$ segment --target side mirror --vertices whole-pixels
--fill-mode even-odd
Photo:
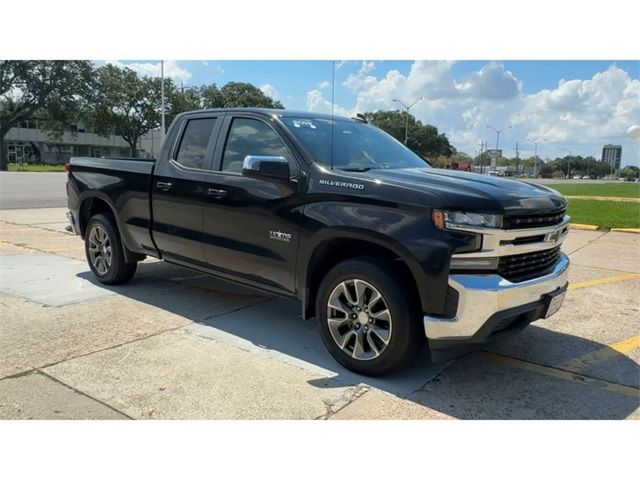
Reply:
[[[286,158],[279,156],[260,156],[248,155],[244,158],[242,174],[247,177],[263,179],[289,179],[290,173],[289,163]]]

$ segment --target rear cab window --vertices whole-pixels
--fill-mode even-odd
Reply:
[[[212,155],[213,144],[215,140],[213,137],[213,133],[217,120],[214,116],[206,118],[196,118],[188,120],[183,132],[174,160],[177,163],[182,167],[194,169],[206,169],[210,168],[210,162]]]

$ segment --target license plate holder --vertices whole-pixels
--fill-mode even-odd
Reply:
[[[548,298],[546,311],[543,318],[548,318],[554,314],[558,312],[561,307],[565,297],[566,293],[566,287],[565,289],[548,294],[545,296]]]

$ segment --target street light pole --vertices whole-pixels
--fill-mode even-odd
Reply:
[[[499,130],[493,126],[487,124],[487,128],[490,128],[496,132],[496,151],[499,150],[499,141],[500,133],[505,130],[504,129],[504,128]],[[496,165],[494,163],[496,158],[492,158],[492,168],[495,168]],[[506,128],[512,128],[511,124]]]
[[[570,177],[570,171],[571,159],[572,151],[568,149],[565,148],[564,151],[566,151],[570,154],[568,156],[568,160],[567,177],[565,178],[569,179]]]
[[[541,143],[541,141],[537,140],[539,141],[532,142],[534,145],[534,164],[533,177],[537,179],[537,163],[538,159],[537,148],[538,143]],[[542,142],[545,142],[548,140],[543,138]],[[527,140],[530,142],[528,138]]]
[[[494,127],[495,126],[487,125],[487,128],[491,128],[496,134],[496,150],[500,149],[499,148],[499,141],[500,133],[505,130],[504,129],[504,128],[499,130]],[[512,126],[510,125],[506,128],[512,128]]]
[[[405,108],[406,112],[405,129],[405,133],[404,144],[407,145],[408,139],[408,131],[409,115],[409,111],[417,102],[425,99],[425,97],[421,96],[414,101],[409,105],[408,106],[401,100],[397,98],[394,98],[393,101],[399,103]]]

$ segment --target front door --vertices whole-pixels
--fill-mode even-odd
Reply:
[[[298,184],[295,178],[298,171],[298,164],[280,135],[268,121],[245,114],[241,116],[227,115],[217,151],[214,170],[206,177],[207,189],[204,211],[204,249],[209,266],[222,274],[273,290],[293,292],[295,288],[295,263],[299,239],[300,207],[296,206]],[[243,159],[248,155],[283,156],[289,160],[292,178],[289,182],[248,178],[242,175]]]
[[[155,243],[163,258],[180,263],[207,265],[202,242],[203,220],[203,203],[205,191],[205,181],[207,170],[211,168],[212,157],[219,128],[219,118],[209,117],[191,117],[182,124],[179,138],[174,149],[169,151],[157,164],[151,188],[152,192],[153,231]]]

